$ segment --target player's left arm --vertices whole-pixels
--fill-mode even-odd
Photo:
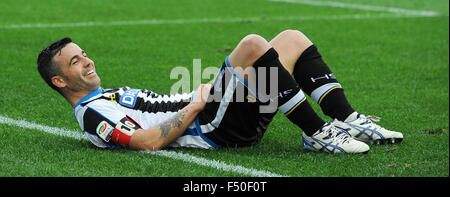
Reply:
[[[156,126],[146,129],[137,129],[132,135],[129,143],[129,147],[133,149],[144,150],[160,150],[174,141],[180,136],[181,136],[188,127],[195,119],[198,114],[204,109],[211,85],[201,85],[197,90],[197,92],[194,97],[194,100],[182,109],[175,115],[169,119]]]

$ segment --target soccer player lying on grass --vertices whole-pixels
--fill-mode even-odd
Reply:
[[[64,38],[53,43],[43,50],[38,57],[38,70],[48,85],[65,97],[74,109],[74,115],[80,126],[92,143],[101,148],[127,147],[139,150],[158,150],[168,147],[214,148],[250,146],[258,143],[278,110],[284,113],[288,119],[303,130],[303,147],[308,150],[335,153],[341,152],[350,153],[367,153],[369,149],[368,143],[384,144],[389,143],[400,143],[404,136],[400,133],[385,129],[374,123],[375,119],[356,112],[347,101],[341,85],[321,57],[315,45],[301,31],[287,30],[279,34],[269,42],[260,36],[252,34],[244,37],[226,59],[213,81],[212,85],[202,84],[197,90],[190,93],[167,95],[161,95],[145,89],[134,89],[127,87],[112,89],[103,89],[100,85],[100,79],[96,72],[94,63],[80,47],[68,38]],[[263,92],[258,92],[251,82],[255,78],[264,79],[268,88],[272,84],[276,84],[277,92],[271,96],[262,98]],[[318,116],[307,101],[304,92],[319,104],[324,114],[329,116],[335,120],[327,123]],[[269,70],[275,68],[275,76],[272,71],[264,74],[247,72],[246,68],[265,69]],[[268,106],[274,103],[276,108],[269,113],[261,111],[263,106]],[[219,94],[220,99],[209,99]],[[243,89],[244,95],[238,92]]]

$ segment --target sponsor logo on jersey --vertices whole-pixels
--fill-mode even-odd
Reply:
[[[109,97],[111,102],[116,102],[116,95],[115,94],[111,94]]]
[[[106,141],[108,143],[111,138],[112,132],[114,128],[115,127],[113,127],[105,121],[103,121],[97,126],[96,131],[99,137]]]
[[[137,96],[140,90],[136,89],[130,89],[126,91],[125,92],[121,97],[119,103],[125,106],[132,108],[134,107],[136,102]]]
[[[246,100],[247,98],[248,102],[252,103],[255,102],[256,102],[256,97],[252,95],[247,95]]]

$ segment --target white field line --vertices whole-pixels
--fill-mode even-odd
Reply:
[[[408,15],[423,16],[437,16],[439,13],[433,11],[417,10],[412,10],[401,8],[390,7],[380,6],[374,6],[368,5],[354,4],[338,2],[328,1],[324,1],[302,0],[271,0],[269,1],[280,2],[286,2],[293,3],[310,5],[317,6],[323,6],[334,7],[343,8],[354,9],[370,11],[375,11],[388,12],[392,13]]]
[[[125,21],[115,21],[103,22],[99,21],[81,22],[55,23],[29,24],[18,24],[0,25],[0,29],[22,29],[45,28],[59,28],[82,27],[99,27],[126,26],[149,25],[188,24],[218,23],[246,23],[250,22],[273,21],[311,21],[328,20],[369,19],[392,18],[424,17],[420,15],[403,15],[396,13],[382,13],[380,14],[363,14],[341,15],[312,16],[274,16],[252,17],[243,18],[239,17],[229,18],[209,18],[187,19],[166,19],[168,20],[160,19],[141,20]]]
[[[23,120],[17,120],[13,119],[0,115],[0,123],[9,125],[18,126],[23,128],[40,130],[45,132],[48,133],[65,137],[67,137],[79,140],[88,140],[83,133],[75,131],[60,129],[60,128],[45,126],[47,125],[42,125],[30,122]]]
[[[223,171],[227,171],[236,172],[240,174],[251,175],[249,176],[258,177],[283,177],[283,175],[276,174],[271,172],[258,170],[249,168],[246,168],[242,166],[237,165],[233,165],[227,164],[221,161],[211,160],[182,153],[179,153],[171,151],[167,151],[161,150],[163,151],[150,152],[152,151],[144,151],[147,153],[168,157],[170,158],[182,160],[188,162],[197,164],[202,166],[206,166],[218,169]]]
[[[219,170],[233,172],[249,176],[256,177],[284,177],[278,174],[266,171],[248,168],[238,165],[227,164],[221,161],[205,159],[205,158],[198,157],[183,153],[179,153],[171,151],[163,151],[165,150],[153,152],[149,151],[140,151],[143,153],[166,157],[173,159],[180,160],[187,162],[196,164],[202,166],[214,168]],[[13,119],[0,115],[0,123],[9,125],[16,126],[28,129],[34,129],[42,131],[48,133],[65,137],[67,137],[79,140],[88,140],[86,136],[80,132],[76,131],[68,130],[63,129],[34,123],[23,120],[17,120]]]

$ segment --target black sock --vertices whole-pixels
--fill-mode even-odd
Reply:
[[[320,104],[321,107],[324,113],[325,114],[333,118],[335,118],[341,121],[343,121],[351,114],[355,111],[350,105],[347,100],[344,94],[344,92],[342,88],[337,88],[332,90],[323,98],[321,103]]]
[[[257,68],[265,68],[276,67],[278,71],[278,95],[270,99],[278,101],[277,102],[278,109],[284,113],[289,120],[301,128],[306,134],[310,136],[316,132],[318,129],[326,123],[317,115],[308,102],[303,92],[297,83],[286,69],[282,65],[278,58],[278,54],[275,49],[271,48],[255,62],[254,67]],[[274,83],[270,79],[269,72],[266,72],[266,87],[269,87],[270,83]]]
[[[345,97],[343,89],[328,66],[323,60],[316,46],[312,45],[305,50],[297,61],[293,73],[295,80],[299,83],[301,88],[319,104],[324,114],[342,121],[352,113],[355,111],[351,106]]]

